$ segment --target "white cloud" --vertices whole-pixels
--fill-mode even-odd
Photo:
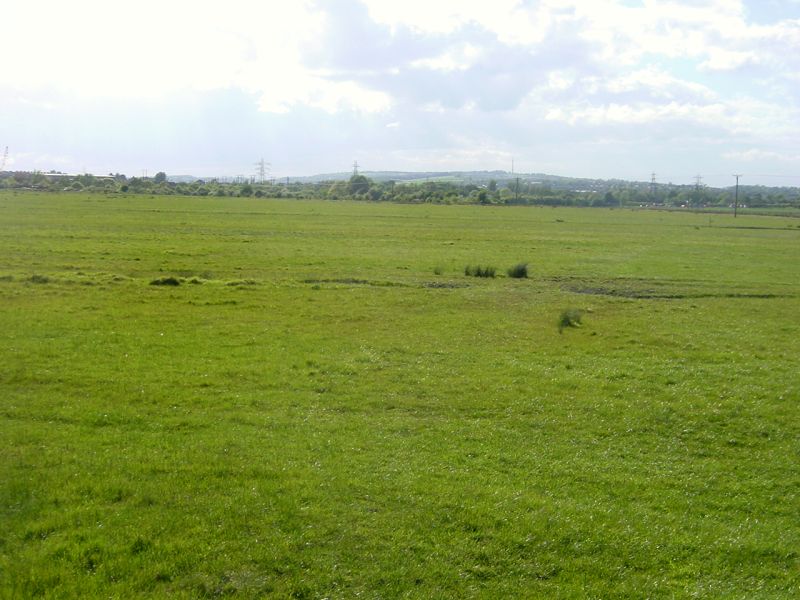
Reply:
[[[489,2],[481,0],[405,0],[401,2],[394,0],[364,0],[370,15],[375,21],[396,28],[402,26],[408,27],[416,31],[431,34],[448,34],[470,25],[478,25],[497,34],[502,41],[513,43],[529,43],[542,39],[549,24],[535,18],[536,11],[524,10],[521,0],[496,0]]]
[[[390,103],[387,96],[351,81],[333,80],[302,65],[304,47],[321,32],[323,16],[307,1],[289,3],[273,0],[265,2],[229,1],[223,10],[211,3],[159,2],[148,0],[131,5],[128,12],[115,14],[105,1],[81,0],[74,2],[15,2],[5,13],[9,23],[35,23],[35,35],[26,27],[8,27],[4,32],[4,47],[14,49],[14,56],[6,60],[0,72],[0,83],[19,89],[50,89],[84,98],[159,98],[186,90],[205,91],[237,87],[263,96],[260,103],[264,110],[284,112],[299,103],[329,111],[355,108],[368,111],[384,110]]]
[[[629,105],[614,103],[601,106],[593,106],[579,105],[566,108],[554,108],[547,112],[546,119],[552,121],[559,121],[567,123],[572,126],[582,124],[595,126],[612,124],[627,125],[640,125],[667,121],[696,122],[704,124],[709,123],[717,123],[726,117],[726,110],[723,104],[700,105],[671,102],[667,104],[646,103],[635,105]]]
[[[758,64],[758,55],[753,52],[735,51],[718,48],[711,48],[708,53],[708,58],[699,65],[700,69],[716,70],[720,71],[733,70],[749,64]]]
[[[366,112],[384,112],[391,107],[392,101],[389,95],[383,92],[371,90],[351,81],[336,81],[308,74],[296,73],[281,81],[277,89],[264,90],[261,97],[260,106],[262,111],[284,114],[290,111],[293,106],[300,104],[330,113],[354,109]]]
[[[415,68],[424,68],[448,72],[451,71],[463,71],[473,66],[476,62],[484,53],[482,49],[472,44],[464,43],[451,48],[437,56],[428,58],[418,59],[411,62],[411,66]]]
[[[791,154],[752,148],[744,151],[733,151],[723,154],[726,159],[748,162],[765,161],[776,161],[786,163],[800,164],[800,154]]]
[[[704,85],[689,81],[683,80],[670,74],[661,68],[653,66],[649,66],[644,68],[626,73],[612,79],[604,85],[604,89],[613,93],[635,92],[644,90],[651,93],[655,96],[665,98],[673,98],[677,96],[686,94],[707,100],[714,100],[717,96],[711,89]]]
[[[425,147],[452,167],[502,159],[512,141],[541,136],[565,147],[572,140],[601,143],[640,134],[643,141],[657,137],[666,149],[688,129],[719,132],[721,144],[734,138],[738,144],[791,157],[785,150],[800,134],[800,19],[754,18],[759,5],[738,0],[644,0],[636,5],[622,0],[435,0],[297,0],[229,0],[224,4],[188,1],[111,3],[95,0],[25,0],[3,6],[5,60],[0,71],[0,130],[18,130],[21,140],[30,139],[31,122],[56,123],[64,140],[77,138],[65,117],[82,110],[84,128],[111,105],[115,119],[135,113],[137,101],[150,107],[168,130],[172,118],[185,119],[183,135],[200,127],[192,124],[204,113],[180,113],[180,105],[226,93],[261,111],[263,137],[290,123],[300,138],[339,149],[344,139],[363,148]],[[38,140],[53,134],[41,126]]]

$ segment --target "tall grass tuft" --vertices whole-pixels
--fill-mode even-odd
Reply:
[[[582,320],[582,313],[580,310],[573,308],[569,308],[562,311],[558,321],[558,325],[559,333],[562,333],[565,328],[572,327],[580,327]]]
[[[150,285],[167,286],[176,286],[180,285],[180,280],[174,277],[170,276],[171,277],[165,277],[153,280],[150,283]]]
[[[496,268],[487,266],[486,267],[476,266],[467,265],[464,272],[466,276],[493,278],[496,276]]]
[[[518,263],[512,267],[507,270],[508,276],[512,278],[528,278],[528,267],[527,263]]]

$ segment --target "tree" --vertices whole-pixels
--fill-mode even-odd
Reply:
[[[348,184],[348,190],[351,195],[362,194],[366,194],[369,190],[371,186],[371,181],[366,176],[358,174],[351,177]]]
[[[165,172],[161,171],[156,173],[154,177],[154,183],[158,184],[166,182],[167,177]]]
[[[327,192],[327,196],[331,198],[336,199],[344,197],[347,193],[346,184],[342,181],[335,181],[329,188]]]

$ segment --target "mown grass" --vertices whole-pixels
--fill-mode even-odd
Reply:
[[[4,597],[356,597],[795,597],[799,594],[798,455],[800,236],[792,219],[748,216],[708,218],[704,215],[603,210],[414,206],[252,200],[0,194],[0,326],[5,334],[1,352],[0,577]],[[463,264],[517,264],[521,259],[537,266],[528,279],[463,277]],[[582,326],[559,331],[558,320],[566,305],[582,312]],[[149,285],[168,278],[197,285]]]

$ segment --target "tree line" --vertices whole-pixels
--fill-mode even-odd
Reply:
[[[501,181],[493,179],[483,182],[424,181],[416,182],[375,181],[361,174],[354,175],[348,180],[313,182],[260,183],[248,182],[231,183],[214,180],[199,180],[191,182],[170,182],[163,171],[152,177],[128,177],[119,173],[101,177],[89,174],[67,176],[59,173],[23,172],[0,173],[0,189],[29,189],[54,192],[81,192],[114,194],[180,195],[226,197],[257,197],[342,200],[351,199],[380,202],[455,204],[575,206],[584,207],[619,207],[654,206],[697,208],[730,206],[734,201],[732,189],[689,185],[663,185],[653,186],[639,182],[609,181],[603,188],[586,190],[555,187],[546,182],[533,182],[515,178]],[[800,188],[788,187],[740,186],[739,205],[751,207],[800,207]]]

